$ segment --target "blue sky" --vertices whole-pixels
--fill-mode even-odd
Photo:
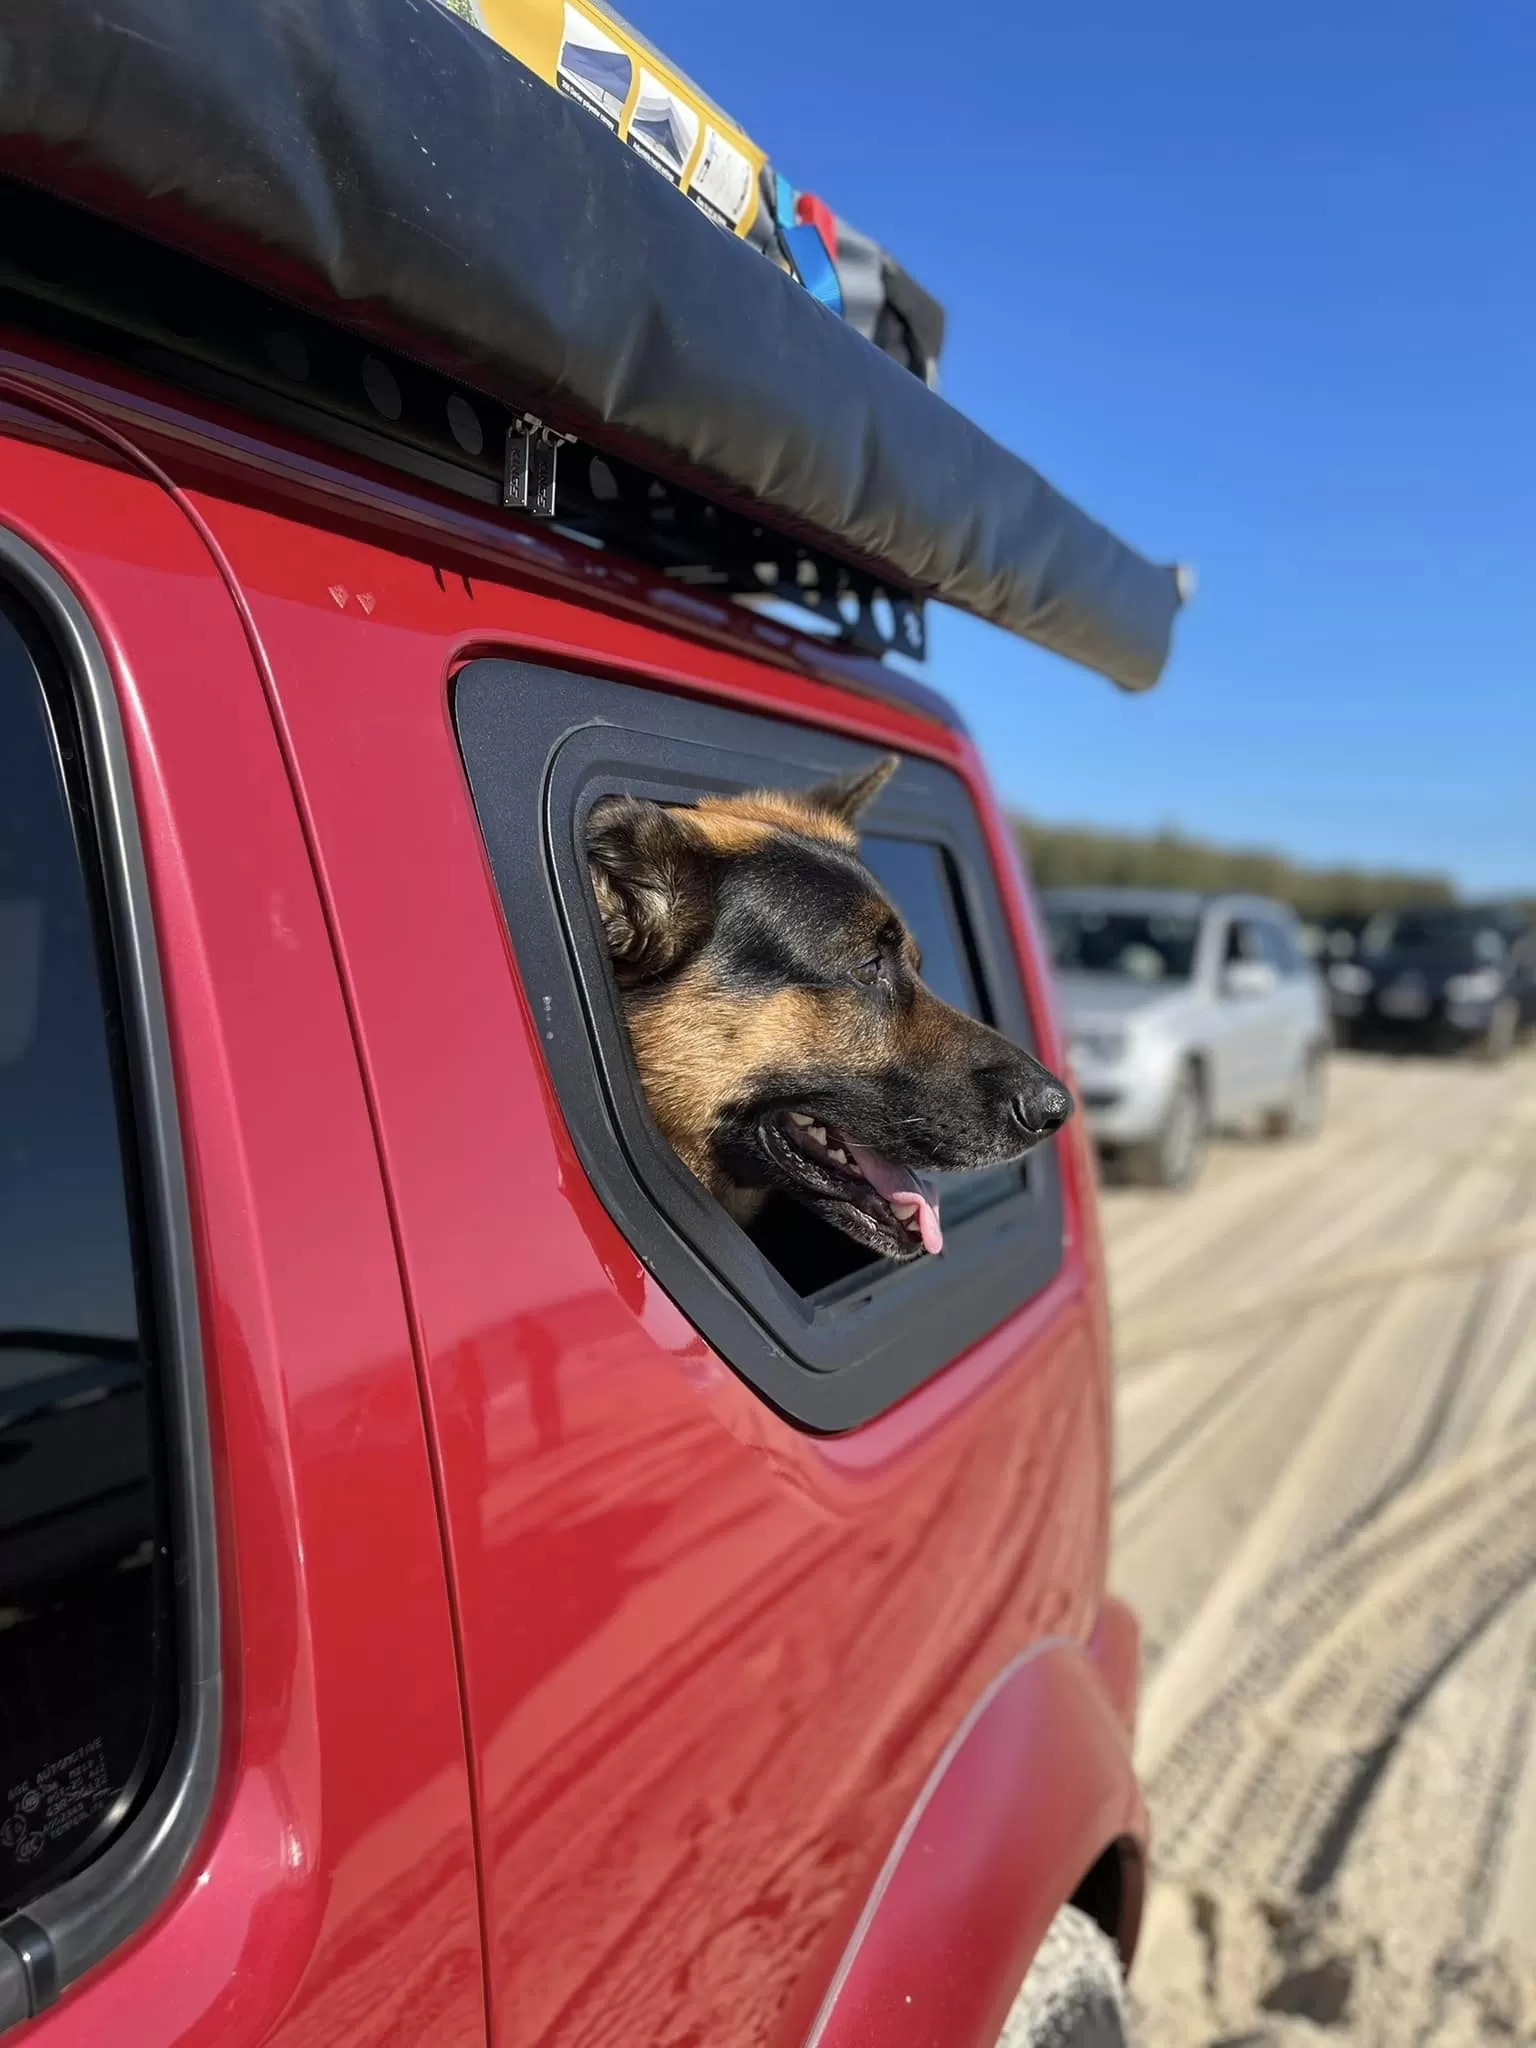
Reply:
[[[779,0],[766,10],[723,0],[620,0],[623,11],[741,120],[785,174],[883,241],[948,307],[945,394],[1099,517],[1157,557],[1193,561],[1201,581],[1163,685],[1140,700],[957,614],[937,615],[929,670],[973,722],[1004,795],[1044,818],[1190,831],[1314,858],[1445,869],[1469,889],[1536,888],[1536,132],[1536,10],[1525,0],[1292,0],[1290,5],[1084,0],[1047,8],[1028,0]]]

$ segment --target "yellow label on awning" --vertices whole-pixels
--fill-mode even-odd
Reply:
[[[472,16],[489,36],[536,74],[599,119],[720,226],[746,237],[757,212],[764,153],[680,72],[613,13],[588,0],[446,0],[456,12]]]

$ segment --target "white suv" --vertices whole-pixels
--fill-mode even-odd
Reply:
[[[1291,909],[1267,898],[1187,892],[1093,887],[1045,892],[1043,902],[1071,1047],[1075,1089],[1096,1141],[1107,1151],[1124,1153],[1145,1178],[1164,1186],[1186,1186],[1199,1171],[1209,1130],[1259,1118],[1275,1136],[1309,1134],[1321,1124],[1330,1029],[1326,991],[1303,947],[1300,925]]]

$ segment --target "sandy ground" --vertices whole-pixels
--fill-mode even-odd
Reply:
[[[1139,1609],[1146,1637],[1139,1763],[1154,1817],[1155,1875],[1134,1982],[1143,2048],[1255,2048],[1312,2041],[1373,2048],[1536,2043],[1536,1053],[1506,1065],[1339,1057],[1325,1133],[1307,1144],[1222,1143],[1191,1195],[1105,1188],[1102,1206],[1112,1275],[1119,1380],[1115,1586]]]

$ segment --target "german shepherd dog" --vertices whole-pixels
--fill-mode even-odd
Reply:
[[[803,793],[758,792],[675,807],[619,795],[601,800],[589,815],[586,842],[593,887],[643,1088],[656,1124],[687,1166],[741,1224],[749,1226],[771,1192],[784,1192],[879,1256],[902,1260],[943,1249],[938,1201],[923,1172],[972,1169],[1015,1161],[1058,1129],[1074,1108],[1066,1088],[1025,1050],[937,998],[923,983],[915,942],[859,856],[855,820],[899,765],[895,756]]]

